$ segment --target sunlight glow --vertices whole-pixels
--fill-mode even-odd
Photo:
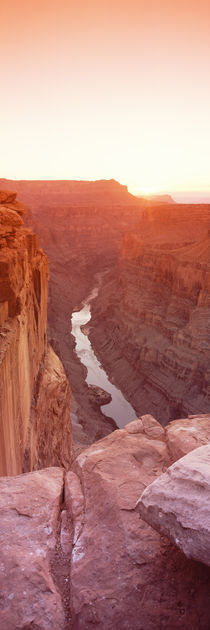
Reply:
[[[8,0],[0,6],[1,37],[0,42],[1,77],[1,131],[0,176],[17,179],[114,179],[127,184],[131,192],[151,194],[160,191],[192,189],[207,189],[210,179],[209,151],[210,141],[210,45],[209,21],[210,5],[206,0],[176,0],[175,4],[164,0],[123,0],[120,4],[114,0],[90,1],[45,0],[18,1]]]

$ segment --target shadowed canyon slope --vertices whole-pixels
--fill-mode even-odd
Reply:
[[[205,413],[209,410],[209,356],[208,351],[209,283],[209,249],[208,230],[210,214],[210,206],[193,206],[170,204],[163,207],[149,207],[144,211],[142,219],[136,231],[128,233],[124,238],[118,262],[114,270],[106,280],[106,285],[99,293],[98,298],[93,305],[90,339],[107,371],[114,375],[115,381],[132,403],[139,414],[152,412],[163,425],[170,419],[200,412]]]
[[[39,246],[36,235],[30,230],[24,228],[22,216],[25,212],[24,206],[16,200],[16,193],[0,190],[0,435],[0,475],[12,475],[51,464],[68,466],[71,456],[71,440],[69,414],[70,410],[70,390],[61,362],[47,343],[46,329],[47,323],[47,305],[48,261],[46,256]]]

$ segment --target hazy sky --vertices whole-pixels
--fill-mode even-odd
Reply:
[[[170,191],[188,189],[210,188],[210,0],[0,0],[0,177],[21,179],[85,179],[114,178],[127,185],[132,192]]]

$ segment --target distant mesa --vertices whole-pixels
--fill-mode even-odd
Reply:
[[[122,185],[114,179],[90,181],[74,180],[24,180],[14,181],[12,180],[0,179],[0,186],[15,189],[26,204],[30,204],[33,197],[38,194],[43,196],[43,200],[50,198],[51,204],[60,202],[65,203],[77,205],[83,204],[87,205],[91,204],[103,206],[107,204],[111,205],[139,205],[141,199],[129,193],[126,185]]]
[[[175,201],[170,194],[162,194],[158,195],[144,195],[144,199],[151,201],[155,203],[174,203],[172,204],[176,203]]]

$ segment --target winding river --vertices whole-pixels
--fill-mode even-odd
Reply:
[[[73,312],[71,319],[72,329],[72,334],[75,338],[76,343],[75,348],[78,357],[87,370],[86,382],[90,385],[97,386],[110,393],[112,397],[112,399],[110,403],[100,406],[103,414],[112,418],[120,429],[123,427],[130,421],[134,420],[136,417],[136,413],[132,407],[124,397],[121,391],[109,381],[107,374],[100,364],[93,350],[88,336],[82,332],[81,327],[90,322],[91,318],[91,301],[97,297],[99,289],[99,285],[92,290],[92,291],[85,301],[83,302],[83,306],[80,311]]]

